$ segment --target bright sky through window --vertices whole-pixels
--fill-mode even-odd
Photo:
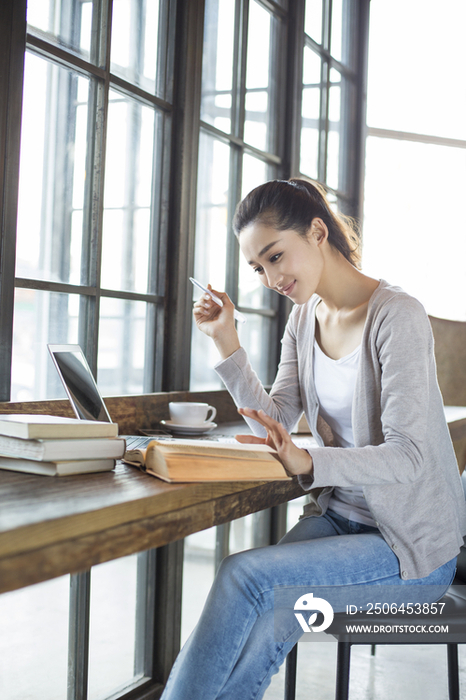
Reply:
[[[466,321],[466,225],[462,209],[463,193],[466,187],[466,84],[464,77],[466,54],[464,31],[466,24],[466,3],[462,0],[447,0],[441,4],[433,0],[392,0],[389,4],[380,1],[371,2],[368,102],[368,134],[366,162],[364,239],[363,262],[367,273],[399,285],[420,299],[432,315]]]

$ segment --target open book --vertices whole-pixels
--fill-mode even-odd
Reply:
[[[266,481],[290,479],[276,456],[276,451],[266,445],[228,444],[205,440],[204,441],[186,440],[172,441],[151,441],[145,449],[128,450],[122,460],[149,473],[169,482],[239,481]]]

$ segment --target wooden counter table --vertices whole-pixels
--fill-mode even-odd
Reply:
[[[297,481],[169,484],[119,462],[113,472],[61,477],[46,477],[0,470],[0,593],[16,589],[69,573],[77,573],[99,563],[168,544],[195,532],[283,503],[304,494]],[[184,400],[188,396],[182,393],[105,399],[112,417],[120,426],[120,433],[130,434],[136,431],[135,425],[155,426],[159,419],[168,417],[168,400]],[[50,413],[56,415],[72,415],[67,400],[22,404],[0,404],[0,413]],[[220,420],[236,418],[237,414],[225,392],[191,395],[189,399],[209,401],[219,408]]]
[[[8,591],[66,574],[79,572],[99,563],[167,544],[198,531],[287,501],[304,494],[297,481],[204,483],[192,484],[169,484],[127,465],[119,463],[112,472],[64,477],[47,477],[0,471],[0,592]]]

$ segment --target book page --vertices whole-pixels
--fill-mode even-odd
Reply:
[[[170,454],[188,456],[201,456],[205,458],[213,457],[222,459],[261,460],[272,458],[276,455],[276,451],[265,445],[245,445],[240,443],[230,444],[221,444],[216,442],[198,441],[190,441],[165,442],[152,441],[148,446],[147,450],[159,450],[166,455]]]
[[[151,441],[149,444],[155,443],[159,447],[164,447],[172,446],[180,449],[184,447],[189,448],[188,453],[194,448],[204,449],[207,453],[212,448],[223,450],[231,450],[233,449],[252,452],[265,452],[274,453],[275,451],[271,446],[260,444],[249,444],[239,443],[235,438],[225,437],[217,440],[205,439],[200,440],[188,439],[158,440]]]

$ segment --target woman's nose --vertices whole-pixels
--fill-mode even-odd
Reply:
[[[271,270],[267,274],[267,286],[272,289],[274,289],[281,286],[282,276],[281,274],[276,271]]]
[[[270,271],[266,271],[265,269],[265,275],[264,273],[263,279],[264,285],[268,288],[272,288],[273,286],[273,273]]]

